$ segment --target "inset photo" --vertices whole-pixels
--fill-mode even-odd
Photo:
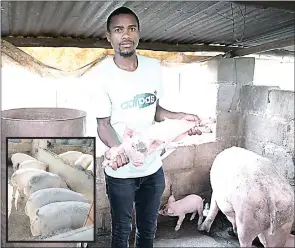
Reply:
[[[7,211],[7,242],[86,242],[90,243],[95,241],[95,225],[94,221],[95,197],[95,137],[69,138],[22,138],[14,138],[6,138],[7,156],[7,202],[8,206]]]

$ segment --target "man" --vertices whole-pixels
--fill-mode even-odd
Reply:
[[[97,127],[98,135],[103,143],[110,148],[120,145],[126,127],[138,130],[144,130],[157,121],[163,121],[165,117],[175,119],[185,119],[199,124],[199,116],[182,113],[177,113],[166,110],[159,105],[159,100],[162,96],[161,75],[161,68],[158,60],[139,55],[135,53],[139,42],[139,33],[140,27],[138,17],[128,8],[122,7],[112,12],[107,21],[107,38],[115,52],[114,57],[109,57],[100,63],[101,71],[97,76],[100,88],[97,92]],[[137,230],[135,240],[135,247],[139,248],[148,247],[153,247],[153,242],[156,232],[158,212],[162,195],[165,188],[165,182],[160,152],[156,152],[147,158],[146,162],[142,166],[134,167],[125,153],[120,154],[112,166],[105,169],[107,192],[111,208],[112,226],[112,248],[127,248],[129,244],[129,237],[132,226],[132,216],[133,204],[135,204]],[[202,134],[198,129],[189,130],[189,135]],[[109,158],[108,150],[104,155]]]

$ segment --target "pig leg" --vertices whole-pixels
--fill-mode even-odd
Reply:
[[[226,216],[229,221],[231,222],[232,226],[232,230],[230,230],[231,233],[232,231],[234,235],[237,235],[237,229],[236,222],[234,214],[234,212],[230,212],[232,213],[225,213]]]
[[[201,209],[198,209],[198,217],[199,215],[198,220],[198,229],[199,229],[202,223],[203,217],[203,208],[199,208]]]
[[[20,189],[19,187],[18,191],[21,198],[24,198],[25,197],[24,190],[25,189]]]
[[[253,240],[254,240],[257,235],[253,235],[253,232],[249,231],[249,233],[246,227],[245,229],[245,225],[241,224],[238,224],[237,227],[238,240],[239,240],[240,247],[246,247],[244,248],[252,247]]]
[[[267,243],[265,237],[263,233],[262,233],[258,235],[259,240],[264,247],[267,247]]]
[[[241,247],[252,247],[253,240],[259,235],[259,230],[258,232],[257,226],[254,220],[248,216],[241,213],[241,215],[236,215],[236,219],[237,233],[240,246]]]
[[[291,223],[288,223],[277,229],[273,235],[269,235],[268,232],[268,231],[263,232],[263,236],[265,237],[266,245],[265,247],[284,247],[287,241],[290,234],[292,225],[289,224]]]
[[[12,198],[15,199],[15,195],[18,187],[17,186],[13,186],[13,191]]]
[[[208,215],[205,220],[200,226],[197,230],[209,232],[212,224],[215,218],[218,213],[219,209],[215,200],[214,193],[213,191],[211,198],[211,204]]]
[[[195,218],[197,211],[196,211],[192,213],[190,220],[191,221]]]
[[[177,224],[175,228],[175,231],[178,231],[180,228],[185,217],[185,214],[181,215],[178,217],[178,219]]]

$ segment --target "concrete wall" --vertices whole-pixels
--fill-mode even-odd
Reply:
[[[244,86],[242,89],[242,95],[239,108],[242,114],[239,128],[239,132],[242,137],[240,141],[239,145],[257,153],[270,158],[275,161],[278,169],[283,175],[289,179],[290,184],[294,186],[294,101],[294,91],[290,91],[280,90],[279,87],[265,86]]]
[[[31,151],[32,153],[32,139],[15,139],[8,142],[8,159],[10,162],[12,154],[19,152],[27,154],[31,156],[32,156]]]

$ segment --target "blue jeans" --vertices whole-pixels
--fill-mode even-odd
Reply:
[[[126,179],[114,178],[106,175],[106,188],[111,208],[112,226],[112,235],[111,248],[125,248],[129,247],[129,237],[132,230],[132,215],[133,205],[135,202],[136,220],[136,225],[135,248],[152,248],[157,226],[157,221],[161,198],[165,188],[165,180],[162,166],[157,172],[151,175],[139,178],[130,178]]]

